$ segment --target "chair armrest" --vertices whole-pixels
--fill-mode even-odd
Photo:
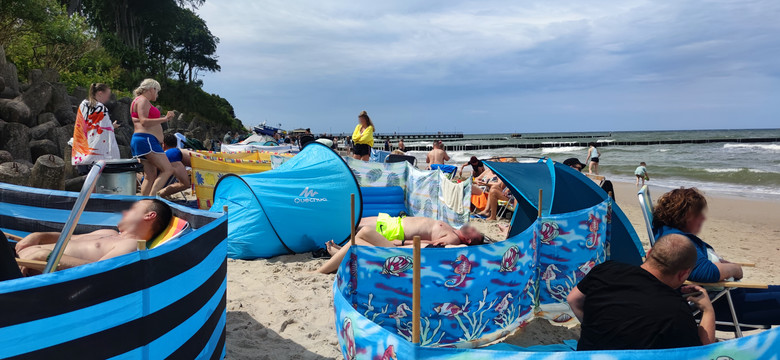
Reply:
[[[21,259],[17,258],[16,261],[19,266],[23,266],[32,269],[42,271],[45,269],[47,263],[45,261],[31,260]]]
[[[702,283],[698,282],[686,281],[685,284],[688,285],[698,285],[704,287],[713,287],[736,288],[740,288],[763,289],[768,289],[768,285],[766,284],[751,283],[738,281],[722,281],[714,283]]]

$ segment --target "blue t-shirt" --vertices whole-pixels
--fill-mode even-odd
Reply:
[[[693,243],[696,248],[697,254],[697,260],[694,268],[689,276],[688,280],[697,282],[712,283],[720,281],[720,272],[716,265],[709,259],[707,250],[712,248],[711,246],[693,234],[686,233],[678,229],[666,226],[664,226],[660,229],[654,229],[655,238],[657,239],[665,235],[674,234],[680,234],[689,238]]]
[[[182,153],[180,149],[178,148],[172,148],[164,151],[170,163],[177,162],[181,162],[182,160]]]

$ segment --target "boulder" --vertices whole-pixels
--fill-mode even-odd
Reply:
[[[53,120],[48,122],[42,123],[30,129],[32,140],[40,140],[46,138],[50,129],[58,128],[61,125],[57,121],[53,119]]]
[[[39,157],[47,155],[52,155],[57,154],[59,150],[54,142],[48,139],[44,139],[40,140],[34,140],[30,142],[30,147],[31,157],[32,161],[36,162]]]
[[[54,128],[49,130],[46,138],[54,142],[57,147],[57,151],[56,155],[65,157],[63,152],[66,147],[69,147],[68,142],[72,138],[74,129],[74,125],[67,125],[60,127]]]
[[[80,86],[77,86],[73,91],[71,95],[77,99],[79,104],[82,100],[83,100],[87,98],[88,93],[88,89]]]
[[[71,124],[75,123],[75,119],[76,115],[73,104],[72,104],[66,88],[64,84],[54,84],[52,87],[52,94],[50,100],[46,106],[46,111],[53,113],[59,122],[63,125]]]
[[[69,99],[72,106],[79,106],[83,99],[79,99],[74,96],[68,95],[68,99]]]
[[[132,151],[130,146],[124,145],[118,145],[120,156],[120,158],[124,159],[128,159],[132,158]]]
[[[23,163],[15,162],[7,162],[0,165],[0,182],[8,183],[12,184],[25,186],[29,186],[29,181],[31,176],[31,172],[29,167]]]
[[[46,156],[42,156],[37,159],[31,171],[31,177],[30,186],[47,189],[64,190],[65,186],[64,170],[65,162],[62,158],[54,155],[48,155]]]
[[[117,121],[120,125],[125,126],[132,128],[133,126],[130,114],[130,104],[123,101],[111,101],[112,107],[108,107],[110,116],[113,121]],[[130,99],[126,98],[122,98],[125,99]]]
[[[32,85],[21,97],[21,101],[25,103],[30,110],[30,117],[36,118],[40,113],[44,112],[52,97],[52,85],[47,82],[40,82]]]
[[[22,160],[27,161],[31,161],[31,155],[29,145],[31,138],[30,129],[24,125],[19,123],[7,123],[3,122],[0,126],[0,149],[8,151],[17,161]]]
[[[54,69],[50,68],[46,68],[42,70],[42,80],[51,83],[56,83],[60,81],[60,75],[58,71]]]
[[[57,120],[54,114],[49,112],[47,112],[39,115],[38,114],[37,124],[39,125],[51,122],[57,122]]]
[[[3,77],[1,75],[0,78],[0,91],[4,90],[5,88],[5,81]]]
[[[119,127],[115,128],[114,132],[116,140],[118,145],[123,146],[129,146],[132,136],[133,132],[133,127],[130,125],[120,125]]]
[[[12,99],[19,95],[19,85],[17,67],[12,63],[7,63],[4,49],[0,45],[0,75],[5,81],[5,87],[0,89],[0,98]]]
[[[32,124],[34,118],[31,115],[31,110],[24,102],[17,98],[18,99],[0,99],[0,118],[6,121],[24,124],[28,126],[33,126],[38,124]]]
[[[71,179],[65,180],[65,190],[67,191],[80,192],[82,188],[86,178],[86,175],[81,175],[83,176],[78,176]]]
[[[0,150],[0,164],[13,161],[13,157],[9,152],[4,150]]]
[[[31,69],[29,73],[28,80],[30,84],[37,84],[43,82],[43,74],[42,70],[38,69]]]
[[[26,166],[30,169],[32,169],[33,165],[33,163],[29,161],[25,160],[17,159],[15,159],[15,162],[22,164]]]

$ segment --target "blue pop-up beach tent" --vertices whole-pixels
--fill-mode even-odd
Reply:
[[[340,156],[328,147],[318,143],[311,143],[294,157],[273,170],[255,174],[238,176],[233,174],[222,177],[215,187],[212,211],[222,211],[224,205],[228,206],[228,257],[242,259],[265,258],[279,255],[306,252],[321,248],[329,240],[340,242],[350,236],[350,193],[355,195],[355,226],[361,217],[362,199],[359,186],[351,170]]]
[[[484,161],[486,165],[508,186],[517,200],[517,206],[511,222],[510,238],[522,232],[536,220],[538,211],[539,197],[539,189],[542,189],[542,216],[567,213],[596,205],[606,200],[609,195],[587,177],[567,166],[547,159],[534,163],[513,163]],[[612,205],[610,259],[636,265],[640,265],[645,254],[640,240],[628,219],[616,203]]]

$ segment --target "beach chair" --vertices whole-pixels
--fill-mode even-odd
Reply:
[[[598,185],[600,188],[606,179],[605,176],[592,174],[585,173],[586,176],[598,184]]]
[[[725,297],[731,313],[732,321],[716,321],[716,325],[733,327],[736,338],[742,337],[742,328],[753,329],[769,329],[769,326],[739,323],[736,313],[730,291],[739,288],[767,289],[769,285],[763,284],[748,283],[739,281],[723,281],[715,283],[702,283],[686,281],[686,284],[690,284],[702,286],[709,291],[714,291],[715,296],[711,296],[711,303]],[[653,202],[650,194],[648,186],[644,185],[638,192],[638,199],[648,234],[651,247],[656,243],[652,225]],[[741,266],[754,266],[754,264],[742,263]],[[698,315],[701,311],[695,310],[694,316]]]
[[[500,200],[498,202],[499,209],[498,207],[497,216],[498,218],[502,218],[508,210],[514,211],[514,196],[510,194],[508,197],[508,200],[504,201]]]
[[[457,166],[452,165],[440,164],[433,164],[431,165],[430,166],[431,170],[441,170],[450,180],[453,179],[456,174],[458,169]]]
[[[386,158],[384,162],[387,163],[392,163],[405,162],[403,161],[409,162],[412,166],[416,166],[416,161],[417,161],[416,157],[408,155],[393,154],[389,154]]]

